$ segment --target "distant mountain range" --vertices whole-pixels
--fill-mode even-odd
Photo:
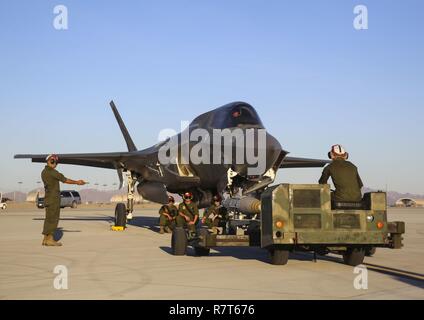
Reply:
[[[115,195],[127,193],[125,188],[121,190],[108,190],[108,191],[93,189],[84,189],[79,191],[83,203],[89,202],[100,203],[106,203],[110,202],[111,197]],[[409,193],[401,193],[393,191],[388,191],[387,193],[388,205],[394,205],[397,200],[403,198],[424,199],[424,195],[413,194]],[[17,202],[25,202],[27,194],[22,192],[16,191],[3,194],[3,198],[7,198],[11,200],[11,201],[15,198]],[[363,192],[377,191],[377,190],[369,188],[364,188]],[[176,199],[177,201],[180,199]]]
[[[3,193],[3,199],[8,199],[8,201],[12,201],[16,200],[18,202],[24,202],[26,199],[27,194],[22,192],[17,191],[13,192],[14,191],[7,193]]]

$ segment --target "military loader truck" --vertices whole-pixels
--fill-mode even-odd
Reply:
[[[340,254],[347,265],[355,266],[363,263],[364,257],[372,255],[378,247],[384,248],[399,249],[403,246],[402,241],[402,235],[405,231],[405,222],[388,222],[386,192],[374,192],[366,193],[361,202],[332,202],[330,186],[326,184],[322,185],[310,184],[282,184],[268,188],[262,194],[260,200],[252,198],[246,199],[232,200],[243,214],[242,219],[232,214],[222,235],[205,228],[198,229],[194,235],[181,228],[175,228],[171,242],[172,251],[174,255],[186,255],[188,245],[192,246],[196,255],[205,256],[209,254],[211,248],[234,246],[259,246],[269,251],[271,263],[275,265],[286,265],[291,251],[305,251],[323,255],[330,253]]]

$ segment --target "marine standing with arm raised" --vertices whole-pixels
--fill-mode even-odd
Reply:
[[[63,174],[59,173],[56,169],[59,159],[57,155],[50,155],[46,157],[47,164],[41,174],[41,176],[45,190],[44,206],[45,206],[46,215],[42,234],[45,236],[41,245],[48,246],[61,246],[62,244],[54,240],[53,235],[57,228],[60,216],[60,186],[59,182],[70,184],[83,185],[86,183],[82,180],[76,180],[67,179]]]

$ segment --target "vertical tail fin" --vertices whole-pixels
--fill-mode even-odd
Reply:
[[[137,149],[125,125],[113,101],[113,99],[110,103],[110,105],[117,121],[123,135],[128,148],[128,151],[133,152],[133,151],[137,151]]]

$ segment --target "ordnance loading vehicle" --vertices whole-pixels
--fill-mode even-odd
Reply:
[[[175,255],[185,255],[188,244],[193,246],[196,255],[208,255],[211,248],[229,246],[259,246],[269,251],[272,264],[283,265],[287,263],[290,251],[311,251],[322,255],[329,253],[341,254],[345,263],[354,266],[361,264],[364,259],[365,255],[372,255],[377,247],[399,249],[403,246],[402,241],[402,235],[405,231],[405,222],[388,222],[386,192],[374,192],[366,193],[361,202],[331,202],[330,185],[298,184],[283,184],[270,187],[262,193],[260,201],[253,198],[226,201],[232,211],[231,202],[247,216],[241,218],[231,214],[225,230],[222,235],[205,228],[198,229],[195,235],[187,233],[183,228],[175,228],[172,237],[172,250]]]

